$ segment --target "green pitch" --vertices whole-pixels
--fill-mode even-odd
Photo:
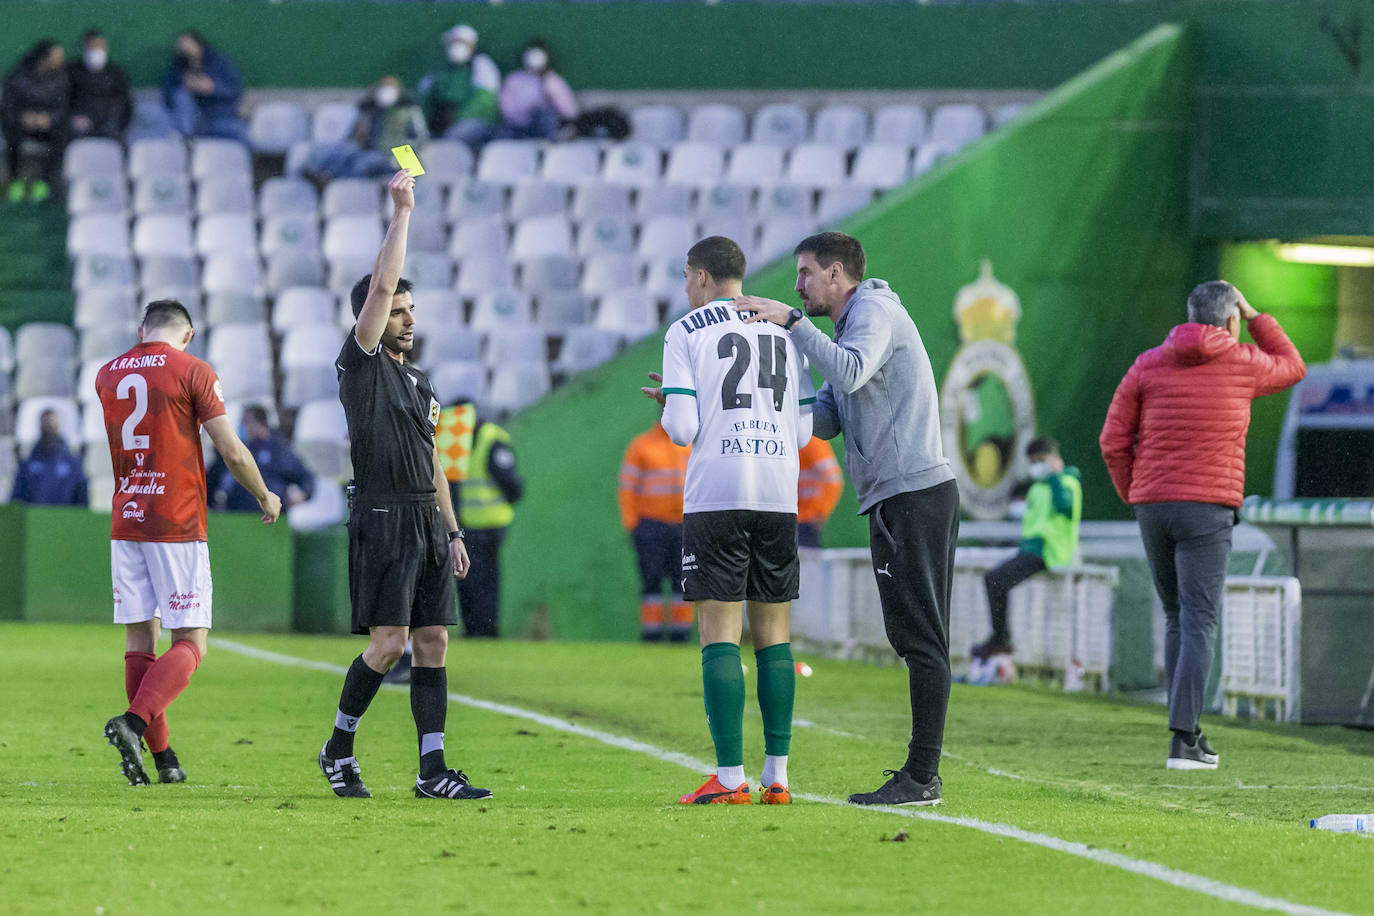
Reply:
[[[1179,773],[1163,769],[1168,737],[1161,708],[1035,690],[955,687],[947,732],[944,806],[919,812],[855,810],[823,801],[874,788],[903,760],[907,721],[904,671],[811,659],[816,676],[798,682],[791,776],[793,791],[814,797],[787,807],[680,807],[674,802],[703,776],[673,759],[710,760],[695,649],[663,646],[454,642],[449,658],[451,692],[507,705],[506,712],[450,705],[447,758],[496,795],[483,803],[413,799],[416,741],[405,691],[383,690],[358,731],[358,750],[371,801],[336,800],[315,767],[315,756],[330,730],[340,679],[329,671],[283,664],[286,657],[345,666],[364,644],[359,639],[264,636],[235,639],[283,658],[255,658],[214,645],[187,692],[170,709],[173,742],[190,777],[186,785],[129,788],[100,732],[105,719],[123,709],[121,631],[116,627],[0,624],[0,663],[6,671],[0,754],[0,910],[7,913],[277,912],[281,911],[636,912],[640,911],[1137,913],[1254,911],[1240,900],[1369,913],[1371,840],[1308,830],[1311,816],[1374,809],[1374,733],[1206,721],[1223,763],[1216,773]],[[746,717],[746,770],[757,781],[763,745],[753,698],[753,656],[746,648],[751,714]]]

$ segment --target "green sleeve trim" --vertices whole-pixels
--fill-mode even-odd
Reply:
[[[803,406],[808,405],[814,404],[816,400],[815,396],[807,398],[800,399],[799,404]]]
[[[662,395],[677,394],[687,395],[689,396],[696,397],[696,390],[685,388],[678,388],[666,387],[662,389]]]

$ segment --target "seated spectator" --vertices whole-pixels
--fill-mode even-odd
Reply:
[[[48,199],[62,152],[62,136],[69,106],[69,86],[62,47],[49,38],[36,42],[6,76],[0,94],[0,132],[4,136],[9,183],[7,198],[10,202],[22,201],[26,194],[31,201],[40,202]]]
[[[132,115],[132,101],[129,78],[123,67],[109,61],[107,38],[98,30],[90,29],[82,34],[82,58],[67,64],[71,99],[69,130],[69,138],[96,137],[120,139],[130,123]]]
[[[578,118],[579,107],[567,82],[552,68],[547,46],[543,40],[535,38],[528,43],[522,57],[523,68],[509,74],[502,85],[499,101],[503,121],[502,136],[514,139],[557,139],[566,123]]]
[[[249,405],[244,411],[241,437],[251,452],[269,489],[282,495],[284,507],[295,505],[310,498],[314,490],[314,478],[291,449],[285,437],[270,427],[266,410],[259,405]],[[210,506],[226,511],[262,513],[257,500],[235,480],[219,457],[207,473],[207,490]]]
[[[80,458],[72,453],[60,433],[58,414],[52,410],[45,410],[40,417],[40,437],[26,461],[22,463],[17,474],[11,499],[16,502],[49,505],[87,505],[87,484]]]
[[[500,72],[489,56],[477,53],[478,32],[469,25],[459,24],[444,33],[447,50],[447,62],[423,76],[417,88],[431,134],[462,140],[476,149],[494,136],[498,128],[498,95],[501,79]]]
[[[247,142],[247,128],[237,113],[242,93],[242,81],[237,68],[230,60],[210,46],[196,29],[187,29],[178,36],[175,55],[163,78],[163,96],[177,130],[185,137],[217,137]]]
[[[373,177],[389,175],[395,171],[390,152],[392,148],[404,144],[421,142],[428,139],[429,133],[422,111],[414,99],[403,92],[400,80],[394,76],[386,76],[377,82],[370,94],[360,105],[351,140],[314,146],[302,166],[302,173],[315,180],[329,180],[336,177]]]

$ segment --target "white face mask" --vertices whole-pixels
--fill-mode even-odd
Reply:
[[[1048,463],[1042,461],[1031,463],[1028,467],[1028,472],[1032,480],[1043,480],[1050,476],[1051,470]]]
[[[539,48],[530,48],[524,52],[523,59],[523,65],[528,70],[537,72],[541,72],[547,67],[548,61],[547,52]]]
[[[385,85],[377,88],[374,93],[374,100],[379,107],[388,108],[394,105],[399,101],[400,95],[400,91],[399,87],[389,85]]]
[[[473,48],[465,42],[453,42],[448,47],[448,56],[451,62],[458,64],[464,64],[470,61],[473,55]]]
[[[96,71],[103,70],[108,60],[108,52],[106,48],[93,47],[85,50],[83,56],[84,64],[89,70]]]

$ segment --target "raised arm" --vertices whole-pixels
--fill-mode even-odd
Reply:
[[[406,254],[409,219],[414,207],[414,178],[404,168],[395,174],[387,184],[395,207],[395,211],[372,272],[367,298],[355,324],[354,335],[360,347],[369,354],[376,351],[388,320],[397,286],[401,276]]]
[[[1276,320],[1271,316],[1257,312],[1242,297],[1241,312],[1252,337],[1256,343],[1258,352],[1252,351],[1255,368],[1255,396],[1260,397],[1285,390],[1304,378],[1306,373],[1306,366],[1297,349]]]
[[[227,416],[223,414],[203,422],[204,428],[209,435],[216,450],[233,476],[258,502],[263,514],[262,519],[266,525],[276,521],[281,512],[281,501],[278,495],[268,490],[251,452],[238,436]]]

